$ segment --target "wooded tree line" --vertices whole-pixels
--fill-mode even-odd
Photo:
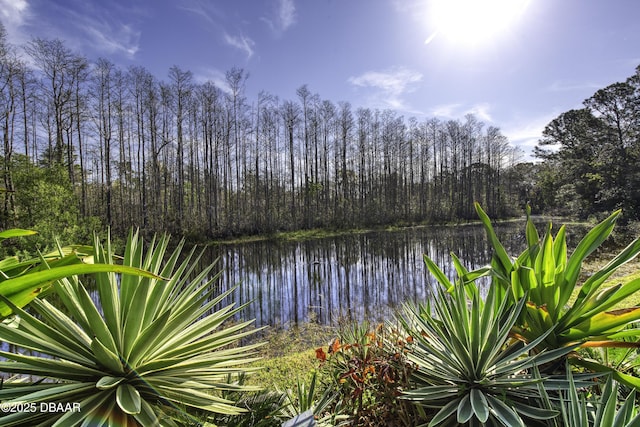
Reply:
[[[539,166],[536,201],[538,209],[573,215],[584,218],[622,208],[626,219],[640,219],[640,65],[626,81],[614,83],[597,91],[583,103],[583,108],[564,112],[546,126],[541,140],[536,150],[536,156],[544,161]]]
[[[352,227],[405,222],[443,221],[475,217],[472,201],[479,201],[494,218],[518,212],[525,198],[518,180],[509,179],[518,155],[498,128],[485,125],[469,114],[461,120],[407,119],[393,111],[351,107],[350,103],[325,101],[303,84],[296,92],[295,99],[286,100],[262,91],[253,101],[245,95],[247,72],[236,67],[228,71],[222,84],[196,82],[192,73],[177,66],[170,68],[167,81],[159,80],[144,68],[135,66],[124,70],[103,58],[93,62],[67,48],[60,40],[34,39],[20,49],[10,45],[0,26],[0,100],[4,191],[0,215],[1,228],[47,223],[51,227],[72,227],[83,221],[108,225],[118,234],[135,225],[151,232],[163,231],[203,237],[324,227]]]

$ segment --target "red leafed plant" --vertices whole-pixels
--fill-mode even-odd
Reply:
[[[326,353],[323,348],[316,349],[316,355],[325,373],[323,377],[330,378],[333,383],[327,386],[337,389],[340,395],[335,404],[340,407],[342,413],[349,413],[354,425],[413,425],[418,416],[415,406],[396,398],[408,387],[413,367],[405,360],[406,343],[412,341],[412,337],[405,337],[387,326],[379,325],[374,328],[365,323],[341,331],[338,336],[328,347]]]

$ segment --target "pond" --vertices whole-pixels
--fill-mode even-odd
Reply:
[[[342,320],[367,320],[377,322],[387,318],[406,301],[425,301],[438,285],[428,272],[423,260],[424,253],[435,261],[449,278],[455,278],[450,253],[455,253],[469,270],[488,264],[491,252],[483,226],[472,225],[406,228],[396,231],[358,233],[303,241],[266,241],[210,247],[205,259],[210,260],[219,259],[218,268],[221,272],[219,284],[224,291],[235,284],[239,286],[228,303],[248,304],[238,319],[256,319],[256,325],[288,326],[312,320],[322,324],[336,324]],[[505,223],[496,227],[497,233],[510,254],[520,253],[525,247],[524,221]]]

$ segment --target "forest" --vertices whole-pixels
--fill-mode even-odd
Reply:
[[[163,81],[137,65],[124,70],[103,57],[92,61],[66,47],[63,41],[35,38],[22,47],[9,44],[5,30],[0,26],[0,118],[2,176],[0,228],[29,228],[38,230],[48,242],[54,234],[85,240],[94,230],[110,228],[116,236],[135,226],[148,233],[166,232],[201,239],[317,228],[359,228],[393,224],[442,223],[476,218],[473,202],[479,202],[494,219],[520,215],[528,203],[535,213],[558,213],[586,217],[622,207],[637,218],[640,143],[638,139],[638,97],[640,93],[640,71],[623,83],[615,83],[585,100],[583,109],[564,113],[547,125],[536,152],[537,162],[522,162],[522,151],[512,146],[498,127],[485,125],[471,114],[456,120],[406,118],[394,111],[352,107],[349,102],[325,100],[302,83],[292,100],[261,91],[254,100],[245,94],[248,73],[239,67],[227,70],[224,82],[197,82],[190,71],[172,66]]]

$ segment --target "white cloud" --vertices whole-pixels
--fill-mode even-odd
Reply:
[[[537,145],[542,136],[542,132],[547,125],[561,113],[553,112],[554,113],[544,114],[537,117],[530,118],[525,121],[519,119],[501,126],[502,133],[508,138],[511,144],[522,149],[526,154],[529,160],[533,160],[533,150]]]
[[[383,71],[369,71],[357,77],[351,77],[347,80],[354,86],[365,88],[372,88],[374,92],[372,99],[373,103],[382,104],[389,108],[400,109],[405,109],[403,95],[413,91],[416,84],[422,80],[423,75],[419,72],[402,67],[396,67]]]
[[[218,21],[225,18],[224,17],[223,13],[218,9],[214,3],[204,0],[185,0],[177,5],[178,8],[195,14],[206,21],[210,25],[218,26]]]
[[[61,5],[56,2],[45,3],[47,7],[40,3],[29,4],[27,0],[0,0],[0,18],[7,29],[11,43],[24,45],[33,37],[57,38],[63,40],[71,50],[84,52],[88,49],[96,51],[100,54],[121,54],[131,58],[135,55],[139,48],[140,33],[131,22],[131,16],[136,14],[135,10],[122,7],[108,7],[98,2],[90,2],[72,1],[67,5]]]
[[[279,0],[279,5],[278,9],[279,11],[278,16],[281,30],[286,31],[290,27],[296,22],[296,9],[293,0]]]
[[[139,49],[139,43],[141,32],[135,29],[129,24],[97,20],[88,16],[84,22],[80,24],[82,29],[88,36],[93,47],[100,51],[112,54],[117,53],[123,54],[129,58],[133,58]]]
[[[207,82],[211,82],[217,87],[229,94],[231,91],[226,80],[225,72],[220,70],[216,68],[199,68],[194,74],[194,79],[198,84],[202,84]]]
[[[242,51],[247,55],[247,59],[251,58],[254,54],[253,47],[255,44],[253,40],[243,35],[237,36],[232,36],[227,33],[224,34],[225,42],[229,45],[238,49]]]
[[[464,115],[468,114],[472,114],[481,121],[488,122],[494,122],[490,113],[491,106],[487,103],[480,103],[475,105],[474,105],[466,111],[465,110]]]
[[[276,36],[280,36],[287,30],[297,22],[297,15],[294,0],[277,0],[275,7],[270,16],[264,16],[259,18],[266,23]]]
[[[472,114],[481,121],[490,123],[493,122],[493,118],[490,113],[491,105],[487,103],[478,103],[470,106],[460,103],[452,103],[448,104],[439,105],[431,109],[431,115],[438,118],[449,119],[455,119],[453,120],[461,119],[468,114]]]
[[[9,42],[16,45],[24,43],[28,39],[28,35],[22,33],[22,27],[26,22],[30,15],[30,7],[27,0],[0,0],[0,20],[7,31],[7,35]]]
[[[17,25],[21,25],[23,22],[29,6],[26,0],[0,0],[0,15],[2,19],[3,24],[6,25],[12,24]]]
[[[548,90],[553,92],[576,91],[582,91],[586,90],[595,92],[604,86],[598,84],[589,82],[581,83],[574,82],[570,81],[564,81],[560,80],[552,83],[548,88]]]
[[[457,103],[453,103],[451,104],[445,104],[439,105],[435,107],[431,110],[431,115],[432,115],[438,118],[443,118],[452,119],[457,117],[459,108],[460,108],[461,104]]]

